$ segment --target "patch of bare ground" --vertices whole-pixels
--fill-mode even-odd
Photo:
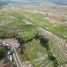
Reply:
[[[40,11],[41,14],[49,18],[54,21],[58,21],[64,22],[67,14],[67,5],[63,5],[53,4],[42,4],[38,5],[28,4],[8,4],[10,5],[2,6],[4,7],[0,10],[4,10],[7,11],[8,9],[8,12],[13,10],[14,11],[19,12],[17,11],[22,11],[27,10],[25,11],[30,10],[35,10]],[[55,22],[57,23],[59,22]]]
[[[4,63],[4,59],[2,60],[0,60],[0,67],[2,67]]]
[[[13,39],[2,39],[4,40],[0,39],[0,41],[7,43],[11,43],[10,44],[17,48],[18,46],[19,48],[19,44],[20,45],[16,39],[12,38]]]
[[[29,61],[26,61],[22,63],[23,67],[33,67],[32,64],[31,65]]]
[[[64,21],[64,25],[67,26],[67,20],[65,23]]]
[[[36,13],[38,10],[39,13],[51,19],[51,20],[64,22],[65,20],[65,18],[67,14],[67,10],[65,9],[67,9],[67,5],[62,5],[54,4],[50,4],[44,5],[46,4],[37,5],[33,5],[30,4],[22,6],[24,7],[28,10],[34,10]],[[37,11],[36,12],[36,10],[37,10]]]

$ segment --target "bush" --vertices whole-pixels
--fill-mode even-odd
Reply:
[[[23,38],[24,37],[18,37],[16,38],[20,44],[21,45],[25,42]]]
[[[58,67],[58,63],[56,59],[54,62],[54,67]]]
[[[2,39],[5,39],[7,37],[7,33],[5,32],[3,32],[2,37]]]
[[[39,33],[36,33],[35,36],[35,38],[39,39],[40,35],[39,37]]]
[[[40,43],[43,44],[41,45],[47,49],[47,52],[49,50],[49,46],[48,41],[50,41],[46,38],[41,37],[40,39]]]
[[[54,61],[57,59],[53,56],[52,52],[49,52],[48,55],[49,60]]]
[[[5,47],[1,47],[0,50],[0,59],[4,58],[6,55],[6,48]]]
[[[40,38],[41,42],[44,42],[42,43],[46,44],[48,43],[48,39],[44,37],[42,37]]]

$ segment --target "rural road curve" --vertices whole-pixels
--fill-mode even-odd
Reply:
[[[13,56],[15,61],[17,65],[17,67],[22,67],[22,65],[18,55],[14,46],[10,44],[11,49],[15,52],[14,53]]]

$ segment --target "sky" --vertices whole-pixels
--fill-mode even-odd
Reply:
[[[65,0],[47,0],[49,1],[67,1]],[[22,0],[11,0],[14,1],[24,1]],[[35,0],[27,0],[30,1],[37,1]],[[46,0],[42,0],[45,1],[46,1]]]
[[[67,3],[67,0],[0,0],[1,1],[22,1],[23,3],[26,2],[26,3],[29,2],[27,3],[32,2],[43,2],[47,1],[48,2],[52,2],[63,3]]]

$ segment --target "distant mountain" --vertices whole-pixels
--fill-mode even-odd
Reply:
[[[0,6],[7,5],[9,3],[6,2],[0,1]]]
[[[63,4],[67,5],[67,0],[48,0],[46,1],[58,4]],[[44,0],[44,1],[45,1],[46,0]]]

